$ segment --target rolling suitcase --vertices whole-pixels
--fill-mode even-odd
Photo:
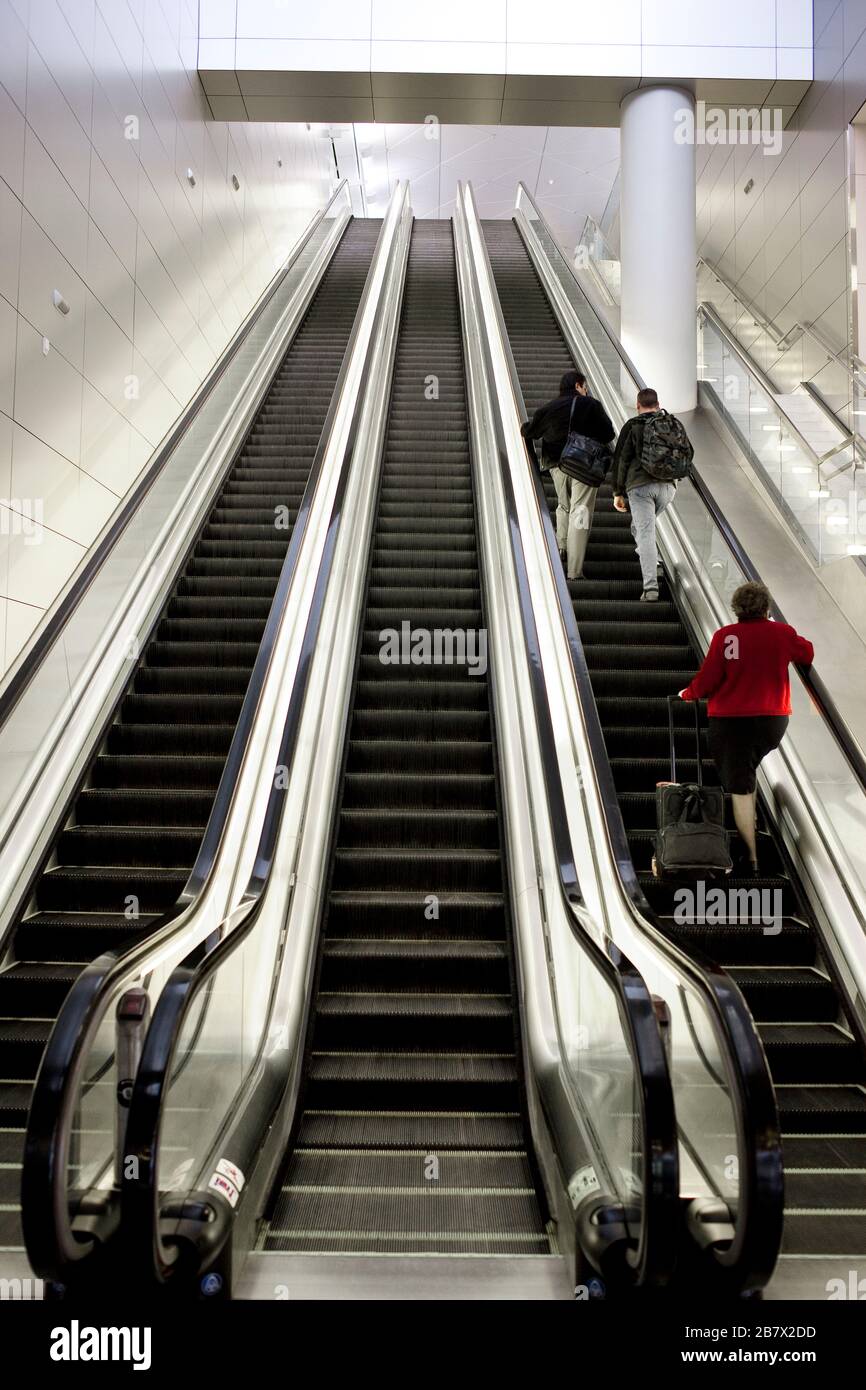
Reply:
[[[720,876],[731,872],[732,864],[724,821],[724,793],[721,788],[704,786],[702,778],[699,705],[693,701],[697,747],[697,780],[695,784],[677,783],[674,723],[674,697],[668,697],[668,714],[670,741],[671,781],[656,784],[657,830],[652,870],[656,877],[693,879]]]

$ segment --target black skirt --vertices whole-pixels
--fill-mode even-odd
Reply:
[[[746,794],[756,790],[756,770],[764,757],[779,746],[787,728],[788,716],[724,717],[711,717],[708,722],[709,748],[718,770],[723,788],[727,793]]]

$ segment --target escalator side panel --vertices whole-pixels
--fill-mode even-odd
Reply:
[[[208,820],[381,227],[379,220],[350,221],[238,456],[225,481],[122,698],[106,737],[82,781],[67,822],[56,838],[13,936],[15,961],[0,974],[0,1166],[0,1217],[0,1246],[21,1247],[19,1197],[20,1165],[31,1092],[44,1047],[66,994],[86,964],[106,950],[127,946],[147,934],[174,902],[188,879]]]
[[[660,579],[660,601],[652,606],[640,603],[642,584],[627,517],[614,511],[610,486],[598,490],[582,580],[568,581],[633,860],[644,892],[664,927],[683,949],[696,948],[722,964],[740,987],[756,1021],[775,1084],[782,1131],[786,1180],[785,1255],[846,1255],[866,1251],[866,1180],[851,1170],[866,1167],[866,1066],[860,1049],[847,1026],[833,984],[821,968],[816,933],[808,917],[804,895],[790,878],[774,838],[764,826],[759,839],[761,877],[738,878],[736,866],[725,887],[769,894],[763,901],[781,907],[779,930],[768,931],[764,922],[732,914],[727,921],[681,924],[674,919],[674,887],[653,878],[651,864],[655,827],[655,783],[670,777],[666,699],[689,681],[700,663],[666,576]],[[528,412],[556,396],[561,373],[575,365],[515,224],[488,220],[483,227],[500,302]],[[678,709],[677,765],[684,780],[696,776],[693,726],[688,708]],[[701,763],[705,782],[719,784],[704,738]],[[555,523],[556,497],[550,477],[545,477],[545,489]]]

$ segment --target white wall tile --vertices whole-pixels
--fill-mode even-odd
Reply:
[[[4,600],[6,615],[4,654],[5,667],[10,666],[34,631],[42,615],[42,610],[31,604],[15,602],[11,600]]]
[[[573,0],[507,0],[507,37],[510,44],[530,44],[559,34],[564,40],[578,40],[583,44],[633,45],[641,34],[641,0],[618,0],[615,4],[582,6],[577,22]]]
[[[8,186],[0,180],[0,294],[13,306],[17,305],[20,242],[22,207],[20,201]]]
[[[319,39],[287,39],[283,38],[263,39],[238,39],[236,47],[236,63],[238,71],[275,69],[308,71],[365,71],[370,68],[370,40],[350,40],[336,37]]]
[[[14,655],[175,419],[272,273],[277,244],[287,249],[327,193],[329,172],[324,143],[307,126],[229,129],[212,118],[197,75],[197,5],[194,0],[38,0],[0,0],[0,113],[0,502],[16,488],[45,497],[48,513],[42,539],[36,548],[19,536],[0,536],[0,669]],[[62,317],[50,301],[55,287],[66,296],[72,312]],[[283,183],[274,179],[277,150],[284,157]],[[234,171],[242,181],[239,195],[227,183]],[[186,168],[193,167],[197,187],[187,184]],[[42,354],[42,334],[50,338],[50,353]],[[315,17],[302,33],[316,32]]]
[[[775,0],[776,8],[776,41],[780,47],[811,47],[813,42],[813,20],[812,5],[801,0]]]
[[[23,203],[46,234],[79,274],[86,275],[87,233],[88,218],[85,208],[50,157],[29,125],[26,131]]]
[[[137,225],[135,216],[94,149],[92,157],[89,209],[91,217],[129,273],[134,273],[135,266]]]
[[[26,117],[28,125],[35,133],[77,196],[85,203],[88,197],[90,172],[90,149],[89,132],[85,132],[32,42],[29,46]]]
[[[328,0],[328,4],[312,5],[306,0],[283,0],[276,5],[270,0],[244,0],[237,8],[237,40],[266,38],[281,39],[325,39],[337,37],[348,40],[367,40],[371,33],[371,0]],[[435,12],[442,0],[437,0],[437,5],[423,9],[427,22],[435,24]],[[474,8],[485,9],[491,0],[475,0],[473,7],[463,6],[464,12]],[[453,0],[444,0],[446,8],[452,8]],[[412,6],[402,5],[403,11],[412,10]]]
[[[777,53],[777,70],[776,75],[779,80],[811,80],[813,75],[813,49],[804,48],[780,48]]]
[[[89,62],[81,61],[85,56],[56,0],[40,0],[30,10],[30,36],[40,56],[85,134],[89,134],[91,119],[93,74]]]
[[[2,38],[0,45],[0,82],[7,90],[22,113],[25,109],[26,101],[27,57],[28,40],[26,28],[8,0],[0,0],[0,34]]]
[[[716,45],[701,46],[672,43],[668,45],[644,45],[642,52],[642,77],[691,79],[696,76],[707,78],[728,78],[732,72],[743,78],[772,80],[781,75],[777,69],[777,50],[773,47],[724,47]],[[785,74],[794,77],[796,73]]]
[[[11,469],[13,422],[8,415],[0,413],[0,498],[9,499],[11,495]]]
[[[94,41],[94,31],[96,12],[96,0],[57,0],[58,5],[87,62],[92,64]]]
[[[80,373],[83,365],[84,328],[86,289],[84,283],[26,210],[23,213],[18,308],[20,313],[38,333],[49,338],[54,348]],[[58,290],[69,306],[69,313],[63,314],[52,303],[53,290]]]
[[[206,82],[206,90],[216,95],[237,93],[239,89],[234,75],[235,61],[235,38],[201,38],[198,47],[198,66],[201,71],[228,69],[231,80],[228,87],[224,89],[217,84],[212,86]]]
[[[229,36],[234,38],[237,20],[237,0],[199,0],[199,14],[200,32],[202,40]]]
[[[11,498],[16,499],[36,499],[41,503],[44,525],[52,531],[85,546],[106,521],[117,505],[117,497],[101,484],[24,429],[16,425],[13,438]]]
[[[527,43],[509,42],[505,68],[509,75],[518,74],[536,75],[542,78],[554,71],[559,76],[587,76],[639,72],[641,62],[640,45],[584,44],[564,40],[554,43]],[[543,85],[538,94],[539,100],[545,96]]]
[[[82,385],[81,374],[55,349],[43,354],[42,336],[19,316],[16,348],[14,420],[72,462],[77,463],[80,452]]]
[[[0,411],[11,417],[13,411],[17,328],[18,316],[16,310],[4,299],[0,298]]]
[[[25,134],[25,118],[10,94],[4,87],[0,86],[0,175],[17,195],[21,196],[23,181]]]
[[[29,538],[22,534],[9,536],[8,555],[7,597],[10,601],[7,611],[7,659],[11,659],[9,651],[9,637],[13,622],[13,607],[17,609],[27,607],[35,620],[27,631],[27,636],[41,615],[39,611],[48,607],[80,561],[85,552],[85,547],[45,527],[37,544],[29,543]],[[26,626],[24,612],[19,612],[16,618]]]
[[[642,0],[642,41],[648,45],[663,45],[676,44],[723,47],[736,35],[736,42],[743,47],[756,46],[774,47],[776,33],[775,0],[725,0],[725,5],[695,4],[693,0]],[[795,4],[803,5],[803,0],[794,0]]]
[[[84,377],[120,412],[128,416],[133,408],[129,393],[134,391],[135,383],[128,380],[133,374],[133,360],[132,343],[112,317],[92,293],[88,293],[85,328]]]
[[[512,0],[509,7],[504,0],[474,0],[470,6],[463,0],[438,0],[435,5],[413,6],[402,0],[372,0],[372,25],[363,26],[363,6],[354,5],[351,0],[331,1],[319,11],[317,36],[327,37],[326,23],[335,9],[354,13],[354,29],[351,33],[346,30],[344,21],[335,31],[353,38],[363,38],[370,34],[373,40],[429,42],[448,40],[460,49],[463,45],[498,41],[504,43],[519,20],[520,3]],[[471,58],[457,70],[473,71]],[[305,32],[294,28],[293,35]]]
[[[132,339],[134,320],[134,281],[92,219],[89,230],[87,282],[91,291],[128,337]]]

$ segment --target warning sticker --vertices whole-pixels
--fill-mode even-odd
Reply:
[[[245,1181],[245,1177],[242,1171],[228,1159],[221,1158],[216,1165],[216,1172],[221,1174],[228,1179],[240,1192],[243,1188]]]
[[[214,1172],[209,1182],[208,1187],[222,1195],[229,1203],[232,1208],[236,1206],[239,1196],[239,1189],[225,1176],[219,1172]]]

